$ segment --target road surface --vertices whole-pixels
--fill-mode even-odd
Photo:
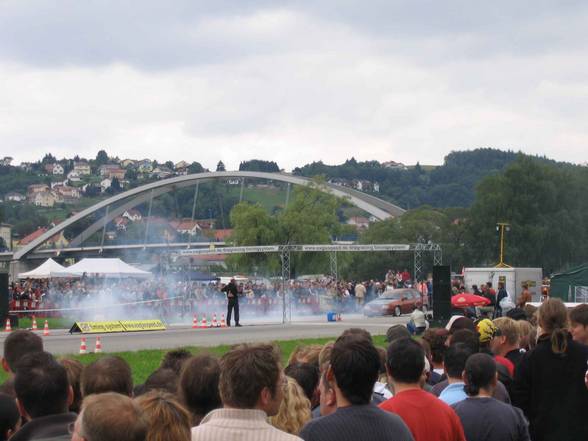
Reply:
[[[285,325],[274,322],[259,322],[248,324],[245,320],[242,328],[191,329],[191,326],[183,324],[171,324],[167,330],[126,333],[96,334],[86,334],[89,353],[94,350],[95,336],[100,335],[102,344],[103,352],[112,352],[133,351],[145,349],[168,349],[189,346],[207,347],[248,342],[263,342],[275,340],[287,340],[307,338],[336,337],[345,329],[353,327],[364,328],[374,335],[383,335],[391,325],[400,323],[405,324],[409,317],[387,317],[369,318],[354,314],[344,316],[341,322],[328,322],[322,317],[305,317]],[[50,336],[43,337],[45,350],[57,355],[74,354],[79,352],[81,334],[71,334],[66,330],[50,330]],[[0,338],[0,353],[3,353],[3,345],[8,333],[1,333]]]

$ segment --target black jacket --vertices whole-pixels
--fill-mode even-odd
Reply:
[[[233,297],[228,297],[229,301],[238,301],[238,289],[235,283],[229,282],[228,284],[223,287],[221,291],[225,292],[228,296],[229,293],[233,295]]]
[[[515,379],[512,386],[512,400],[514,405],[521,408],[529,420],[531,439],[537,441],[588,440],[588,389],[583,380],[587,368],[588,354],[588,347],[575,342],[568,335],[568,348],[566,354],[554,354],[551,349],[550,337],[541,337],[533,350],[525,354],[515,373]]]
[[[77,415],[74,413],[65,413],[35,418],[28,422],[9,439],[12,441],[27,441],[53,439],[66,439],[71,437],[68,432],[68,428],[69,424],[75,422]]]

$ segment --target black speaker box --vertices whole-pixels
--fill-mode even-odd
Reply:
[[[0,273],[0,317],[2,321],[0,326],[3,326],[5,322],[8,315],[9,306],[8,273]]]
[[[450,266],[433,266],[433,288],[432,297],[434,318],[437,320],[448,320],[451,315],[451,281]]]

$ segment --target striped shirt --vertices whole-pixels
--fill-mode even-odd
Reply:
[[[284,432],[270,425],[267,421],[267,416],[265,412],[261,410],[251,409],[218,409],[212,411],[204,417],[199,426],[192,428],[192,441],[302,441],[299,437]]]

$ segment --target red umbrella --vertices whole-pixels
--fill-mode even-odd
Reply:
[[[490,304],[490,300],[484,297],[469,293],[462,293],[452,297],[451,303],[454,308],[461,308],[481,306],[486,306]]]

